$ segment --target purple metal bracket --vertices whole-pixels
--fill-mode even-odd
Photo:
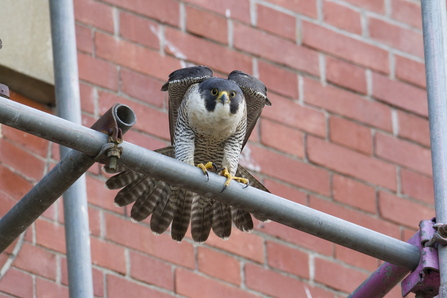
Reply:
[[[415,293],[418,298],[431,298],[438,295],[440,283],[438,258],[437,245],[433,247],[428,247],[424,246],[434,238],[436,231],[434,227],[435,223],[435,219],[430,220],[422,220],[419,225],[420,229],[408,242],[418,247],[421,251],[421,259],[417,268],[402,281],[402,296],[406,297],[410,292]]]

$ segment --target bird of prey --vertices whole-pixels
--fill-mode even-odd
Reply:
[[[267,89],[261,81],[243,72],[235,70],[229,74],[228,79],[213,77],[213,71],[205,66],[195,66],[177,70],[171,73],[168,81],[162,87],[161,91],[169,91],[169,125],[172,146],[156,150],[155,151],[200,168],[208,176],[208,170],[214,169],[219,174],[227,178],[223,192],[232,180],[251,185],[265,191],[269,191],[245,169],[238,164],[239,156],[249,137],[264,106],[272,104],[267,97]],[[232,221],[241,231],[252,231],[253,223],[250,213],[222,203],[214,199],[199,195],[193,192],[149,177],[128,169],[106,180],[106,186],[110,189],[124,188],[115,196],[115,205],[124,206],[134,202],[131,212],[131,220],[140,222],[151,215],[150,228],[156,234],[164,233],[171,224],[171,238],[180,242],[183,238],[191,221],[191,233],[194,241],[201,243],[208,238],[211,228],[218,237],[226,239],[230,236]],[[268,219],[254,215],[258,219],[264,221]]]

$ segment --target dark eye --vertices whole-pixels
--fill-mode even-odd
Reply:
[[[235,95],[236,97],[236,92],[234,91],[233,90],[230,94],[230,95],[232,99]]]
[[[212,95],[215,96],[218,94],[218,90],[216,89],[212,89],[211,92]]]

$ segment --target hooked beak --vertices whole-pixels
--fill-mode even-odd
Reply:
[[[229,102],[229,95],[227,91],[221,91],[219,94],[218,98],[216,99],[221,101],[224,106],[226,102]]]

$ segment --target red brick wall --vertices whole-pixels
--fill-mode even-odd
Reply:
[[[273,193],[396,238],[406,240],[416,231],[419,220],[428,219],[434,214],[420,11],[418,0],[187,0],[183,1],[165,0],[75,0],[75,8],[81,95],[84,124],[89,125],[115,102],[127,104],[136,110],[138,121],[134,130],[128,133],[126,140],[151,149],[165,146],[169,140],[166,95],[158,91],[170,72],[190,63],[209,65],[219,77],[237,69],[256,75],[267,85],[273,106],[266,108],[248,144],[244,159]],[[87,175],[94,285],[96,297],[280,297],[344,298],[381,263],[370,257],[275,223],[257,223],[253,234],[244,234],[234,229],[231,238],[225,242],[213,236],[202,246],[196,246],[189,237],[179,244],[171,240],[169,235],[153,236],[146,223],[132,224],[125,209],[113,207],[114,192],[105,190],[102,185],[106,179],[96,164]],[[6,253],[0,254],[0,265],[6,273],[0,281],[0,297],[68,297],[62,203],[58,200]],[[1,125],[0,145],[0,216],[4,213],[36,183],[58,159],[58,150],[48,142]],[[37,106],[14,93],[12,99]],[[400,297],[398,287],[386,297]]]

